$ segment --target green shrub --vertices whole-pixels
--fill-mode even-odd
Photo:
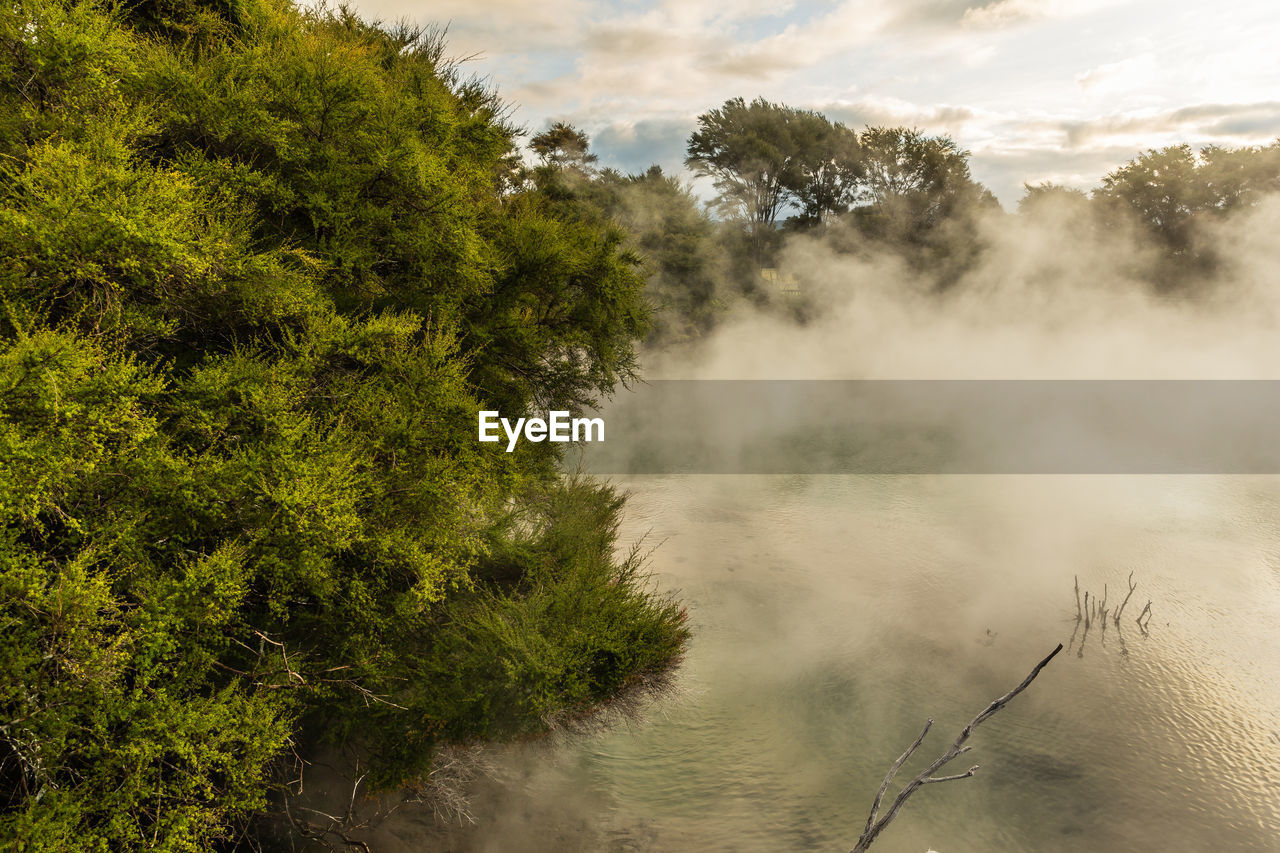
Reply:
[[[620,499],[605,487],[560,478],[553,445],[525,445],[515,453],[475,441],[478,411],[589,402],[633,374],[634,344],[648,324],[641,279],[616,227],[511,181],[513,135],[494,96],[462,81],[442,62],[438,37],[366,24],[347,12],[303,12],[282,3],[150,3],[117,11],[89,2],[18,0],[0,17],[0,502],[0,839],[18,850],[204,850],[235,847],[280,791],[285,756],[327,737],[365,748],[383,785],[412,782],[442,742],[537,735],[556,719],[584,713],[678,659],[687,634],[680,609],[645,589],[635,560],[613,557]]]

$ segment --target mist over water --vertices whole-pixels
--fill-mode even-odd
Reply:
[[[978,710],[1016,684],[1057,642],[1070,643],[1028,690],[978,730],[950,772],[981,765],[975,777],[919,790],[873,848],[886,851],[1271,850],[1280,843],[1280,479],[1271,476],[1031,476],[712,475],[696,474],[619,478],[631,495],[621,541],[658,543],[649,562],[657,585],[686,601],[695,633],[675,696],[657,702],[636,726],[497,750],[495,778],[475,788],[476,825],[444,831],[423,817],[401,816],[382,830],[409,850],[845,850],[855,843],[884,772],[932,716],[935,728],[899,778],[908,778],[943,751]],[[1177,293],[1156,296],[1148,286],[1153,258],[1132,235],[1083,232],[1053,218],[999,220],[986,228],[987,252],[954,286],[941,295],[886,254],[838,253],[819,240],[796,239],[784,253],[783,267],[798,276],[810,320],[803,325],[778,315],[784,299],[740,312],[699,345],[650,357],[645,376],[668,379],[1245,379],[1280,378],[1278,206],[1271,200],[1212,234],[1223,260],[1211,280]],[[1137,588],[1120,622],[1081,636],[1073,584],[1118,605],[1131,572]],[[1133,621],[1149,599],[1153,616],[1145,633]]]
[[[651,354],[642,375],[650,379],[1280,379],[1280,241],[1280,197],[1271,196],[1256,206],[1203,230],[1202,242],[1214,247],[1218,269],[1169,293],[1155,293],[1170,274],[1143,235],[1101,228],[1069,211],[1043,210],[1033,216],[987,216],[978,230],[985,247],[972,266],[941,293],[934,277],[912,271],[897,255],[869,244],[853,252],[835,249],[834,239],[796,236],[781,253],[780,268],[797,276],[808,323],[779,320],[776,310],[797,300],[770,292],[768,309],[737,302],[733,318],[696,346]]]

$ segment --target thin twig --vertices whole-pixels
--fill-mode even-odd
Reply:
[[[1137,585],[1133,581],[1133,572],[1130,572],[1128,579],[1128,593],[1120,606],[1116,611],[1114,615],[1114,624],[1118,629],[1120,626],[1120,621],[1122,613],[1130,598],[1135,590]]]

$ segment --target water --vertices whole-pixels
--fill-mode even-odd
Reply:
[[[649,537],[655,581],[687,602],[695,633],[676,695],[652,706],[641,723],[594,735],[506,748],[494,754],[498,776],[475,791],[476,825],[442,833],[420,815],[400,815],[382,831],[406,850],[507,851],[734,851],[847,850],[855,843],[883,773],[932,716],[934,730],[900,777],[905,780],[942,752],[977,711],[1018,683],[1057,642],[1070,643],[1029,689],[978,729],[950,773],[981,765],[974,778],[922,788],[874,845],[876,851],[1280,850],[1280,479],[1192,477],[653,476],[620,482],[632,493],[622,542]],[[1137,586],[1118,628],[1093,625],[1082,647],[1072,581],[1119,604],[1131,571]],[[1146,635],[1132,622],[1149,599],[1154,613]]]

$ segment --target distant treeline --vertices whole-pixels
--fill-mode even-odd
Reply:
[[[869,127],[857,131],[818,113],[756,99],[736,98],[701,115],[688,142],[686,164],[696,175],[712,179],[717,196],[705,206],[685,187],[656,167],[631,177],[598,165],[585,134],[561,122],[531,139],[542,165],[524,176],[536,186],[592,205],[632,234],[632,246],[649,260],[649,293],[659,312],[650,340],[659,344],[690,339],[710,328],[725,300],[760,297],[760,269],[772,266],[790,234],[819,235],[840,252],[891,251],[945,290],[982,256],[983,238],[980,223],[1005,215],[995,197],[969,173],[969,153],[951,139],[904,127]],[[1175,146],[1145,152],[1107,175],[1092,193],[1051,184],[1027,185],[1016,214],[1023,217],[1052,216],[1058,225],[1086,231],[1101,241],[1123,237],[1148,245],[1161,257],[1150,269],[1154,288],[1171,290],[1213,272],[1216,258],[1206,227],[1280,189],[1280,142],[1268,146],[1238,148]]]
[[[371,25],[346,10],[303,11],[282,0],[147,0],[119,5],[82,0],[13,0],[0,13],[0,848],[27,851],[192,851],[286,849],[308,831],[341,846],[341,827],[286,805],[310,777],[306,760],[340,745],[359,766],[365,790],[425,783],[440,744],[535,736],[663,675],[680,657],[688,632],[679,606],[648,591],[637,558],[614,556],[621,498],[606,487],[558,475],[557,445],[522,443],[515,453],[477,442],[477,412],[580,408],[634,374],[636,344],[650,324],[643,279],[622,231],[586,203],[519,178],[516,137],[492,91],[457,74],[432,31]]]

